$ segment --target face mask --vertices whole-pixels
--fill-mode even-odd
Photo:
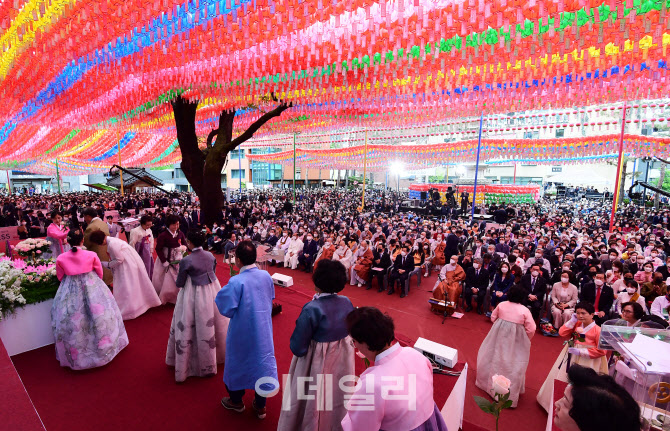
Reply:
[[[401,254],[402,257],[406,257],[407,253],[404,251],[402,251]]]
[[[503,267],[502,269],[501,267],[501,272],[504,274],[508,272],[508,268],[507,267]]]
[[[626,289],[627,293],[630,295],[636,294],[635,293],[637,289],[632,287],[630,287]]]
[[[561,279],[562,283],[567,284],[569,280],[569,277],[561,277]]]
[[[535,258],[538,259],[542,258],[542,254],[535,254]]]
[[[645,266],[644,271],[648,273],[652,272],[653,268],[646,267]]]
[[[481,243],[477,243],[476,246],[477,248],[481,247],[482,244]]]
[[[532,271],[531,274],[534,277],[538,277],[539,273],[538,271]]]
[[[473,263],[473,268],[478,269],[479,269],[480,265],[479,263]]]
[[[655,258],[655,256],[656,258],[658,254],[656,253],[651,253],[651,256]]]
[[[604,280],[596,279],[594,281],[595,285],[600,287],[601,286],[602,286],[604,282],[602,281]]]
[[[616,260],[617,256],[613,255],[610,255],[609,259],[611,260],[609,261],[613,261]]]
[[[287,237],[287,234],[285,233],[281,235],[284,237]]]
[[[454,259],[450,260],[451,265],[455,265],[457,264],[457,260],[452,260]]]

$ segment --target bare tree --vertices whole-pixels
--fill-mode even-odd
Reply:
[[[266,123],[273,118],[279,116],[286,110],[292,107],[292,103],[278,100],[273,94],[270,98],[279,104],[270,111],[266,112],[237,137],[233,138],[233,125],[236,112],[234,109],[221,112],[219,118],[218,127],[208,134],[205,148],[199,148],[195,125],[195,120],[198,101],[190,102],[180,97],[172,102],[178,142],[182,157],[181,169],[200,200],[201,209],[204,223],[210,225],[215,222],[224,202],[224,197],[221,187],[221,175],[226,163],[228,153],[249,139]]]

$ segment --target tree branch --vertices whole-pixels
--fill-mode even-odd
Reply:
[[[271,111],[268,112],[263,115],[257,120],[249,126],[249,128],[231,142],[231,149],[235,148],[244,142],[252,138],[254,133],[261,127],[271,119],[279,116],[286,110],[293,106],[292,103],[280,102],[280,104]],[[274,95],[271,96],[275,99]]]
[[[659,157],[655,156],[655,158],[665,164],[670,164],[670,161],[668,161]]]
[[[214,136],[218,135],[219,129],[217,128],[218,129],[213,129],[208,135],[206,143],[206,147],[209,148],[213,147],[212,146],[212,141],[214,137]]]

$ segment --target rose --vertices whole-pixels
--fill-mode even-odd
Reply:
[[[492,388],[494,392],[503,395],[508,393],[511,385],[511,381],[503,375],[492,375]]]

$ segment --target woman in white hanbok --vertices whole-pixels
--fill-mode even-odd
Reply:
[[[161,302],[145,269],[144,263],[133,247],[121,239],[105,235],[103,231],[96,231],[91,234],[90,241],[101,246],[106,245],[111,261],[102,262],[102,266],[111,270],[113,275],[113,294],[122,315],[123,320],[133,319],[141,315],[150,308],[161,305]]]
[[[336,260],[340,262],[344,265],[346,269],[348,275],[351,265],[351,261],[353,254],[347,245],[345,240],[341,240],[338,247],[333,256],[333,260]]]

